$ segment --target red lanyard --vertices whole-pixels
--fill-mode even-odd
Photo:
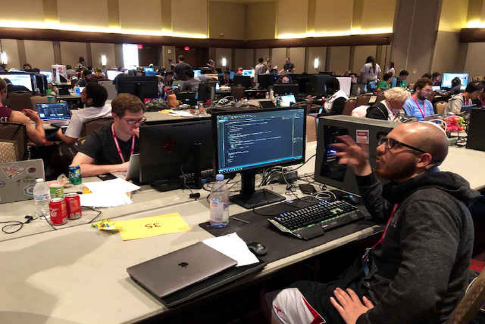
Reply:
[[[425,101],[423,101],[423,106],[422,110],[421,107],[419,105],[417,100],[415,100],[417,99],[413,97],[413,99],[415,102],[422,115],[423,118],[425,118]]]
[[[385,236],[389,225],[399,205],[397,204],[396,203],[393,207],[392,211],[385,228],[382,236],[377,243],[376,243],[372,246],[372,250],[373,249],[380,245],[384,239]]]
[[[112,127],[111,127],[113,139],[119,155],[122,161],[122,163],[125,163],[125,160],[121,151],[118,140],[115,133],[114,124],[112,124]],[[133,155],[135,146],[135,134],[133,134],[132,139],[132,144],[130,154],[130,159],[132,155]]]
[[[465,106],[471,105],[470,104],[470,99],[465,98],[462,94],[462,98],[463,96]]]

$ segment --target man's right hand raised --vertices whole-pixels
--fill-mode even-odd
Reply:
[[[372,173],[372,170],[368,158],[368,154],[364,148],[359,145],[348,135],[338,136],[337,138],[340,142],[331,144],[331,146],[337,150],[336,156],[339,157],[339,164],[346,164],[350,166],[354,169],[354,173],[358,176],[366,176]]]

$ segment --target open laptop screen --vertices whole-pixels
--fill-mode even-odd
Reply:
[[[63,102],[64,103],[43,103],[37,104],[37,110],[41,119],[45,121],[49,120],[70,119],[70,112],[67,103]]]

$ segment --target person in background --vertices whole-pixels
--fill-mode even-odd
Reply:
[[[280,74],[285,73],[293,73],[295,69],[295,66],[291,61],[289,57],[286,57],[285,59],[285,63],[283,67],[284,68],[279,71]]]
[[[272,64],[271,59],[270,57],[266,57],[266,59],[264,63],[264,64],[266,68],[266,73],[270,73],[271,72],[273,68]]]
[[[178,58],[179,63],[176,65],[174,71],[176,80],[182,81],[186,81],[187,79],[187,73],[190,71],[194,72],[193,71],[191,65],[185,63],[185,58],[183,55],[179,55]]]
[[[427,98],[432,92],[432,83],[430,79],[424,78],[426,79],[419,79],[414,85],[414,93],[406,101],[403,108],[406,112],[408,116],[416,117],[418,121],[422,121],[427,116],[434,114],[434,109],[432,104]]]
[[[460,93],[455,95],[450,98],[447,105],[445,109],[445,116],[452,114],[456,114],[460,113],[462,106],[468,106],[473,104],[473,101],[478,99],[483,92],[483,84],[480,82],[472,82],[467,85],[464,93]]]
[[[80,69],[85,69],[83,68],[87,65],[86,64],[84,57],[80,56],[78,61],[77,68]]]
[[[482,92],[479,97],[478,100],[480,101],[480,105],[477,107],[483,107],[481,108],[485,107],[485,92]]]
[[[224,76],[222,80],[221,81],[221,85],[230,85],[231,82],[230,77],[230,71],[225,71],[224,74]]]
[[[368,56],[365,63],[360,72],[360,76],[361,82],[365,84],[369,81],[376,81],[379,77],[381,70],[380,66],[376,62],[375,58],[372,56]]]
[[[406,70],[401,70],[399,74],[396,86],[399,87],[403,88],[407,88],[407,84],[406,79],[409,75],[409,72]]]
[[[257,85],[258,82],[258,75],[267,73],[266,72],[266,66],[263,64],[264,60],[263,58],[259,58],[258,60],[258,64],[255,67],[254,80]]]
[[[354,84],[358,83],[358,75],[356,73],[352,72],[347,75],[351,78],[351,82],[352,84],[356,83]]]
[[[392,75],[390,76],[394,76],[396,72],[395,71],[394,62],[390,62],[389,66],[389,70],[386,72]]]
[[[243,75],[243,68],[241,67],[240,66],[237,70],[236,74],[239,75]]]
[[[31,71],[32,69],[32,68],[31,64],[27,63],[24,63],[23,66],[22,70],[25,71]]]
[[[97,81],[104,80],[105,78],[103,74],[101,69],[97,68],[95,69],[95,73],[91,75],[91,81]]]
[[[432,78],[433,86],[441,86],[442,77],[441,73],[437,72],[435,72],[432,74]]]
[[[7,84],[7,89],[8,93],[17,92],[33,92],[26,87],[22,85],[16,85],[12,84],[11,80],[7,78],[4,79],[4,80]]]
[[[481,82],[483,81],[483,77],[481,75],[478,75],[474,76],[472,80],[475,81]]]
[[[421,79],[422,79],[426,78],[431,80],[432,79],[432,75],[430,73],[426,73],[422,75]]]
[[[111,117],[111,105],[105,105],[108,95],[106,88],[99,84],[94,82],[89,82],[81,93],[81,100],[84,105],[84,109],[74,110],[73,109],[69,125],[64,133],[62,129],[57,130],[57,137],[62,141],[68,144],[75,144],[81,133],[82,128],[85,123],[93,119]]]
[[[461,88],[462,84],[461,83],[461,79],[457,77],[456,76],[453,80],[452,78],[451,85],[450,94],[452,95],[456,95],[461,93]]]
[[[410,92],[400,87],[395,87],[386,91],[384,94],[385,99],[378,103],[373,105],[367,109],[366,118],[377,119],[393,121],[397,119],[403,113],[403,106],[406,101],[410,96]]]
[[[96,176],[105,173],[116,172],[127,172],[131,155],[138,153],[139,149],[139,127],[145,120],[144,116],[145,106],[139,98],[129,94],[124,93],[118,95],[112,102],[112,115],[114,119],[113,123],[107,126],[103,126],[88,136],[86,140],[74,158],[72,164],[80,166],[82,177]]]
[[[174,71],[175,67],[175,64],[172,59],[168,59],[169,69],[170,71]]]
[[[385,137],[380,138],[376,153],[376,168],[372,170],[367,151],[347,135],[337,137],[338,143],[332,144],[340,164],[353,168],[360,194],[367,209],[374,220],[387,226],[380,240],[341,274],[336,281],[324,283],[303,280],[295,282],[288,288],[266,294],[266,304],[271,311],[273,323],[306,323],[357,324],[384,323],[447,323],[451,314],[462,299],[467,287],[474,239],[473,221],[468,207],[480,197],[480,193],[471,189],[469,183],[459,175],[449,172],[442,172],[437,168],[445,160],[448,153],[448,140],[443,130],[433,123],[412,122],[400,124]],[[377,176],[391,181],[384,185],[378,180]]]
[[[164,79],[164,85],[167,86],[171,87],[173,83],[173,72],[166,72]]]
[[[283,84],[287,84],[291,83],[291,79],[288,75],[284,75],[279,78],[278,77],[277,83]]]
[[[392,74],[390,73],[385,73],[383,76],[383,80],[379,81],[379,82],[377,85],[377,90],[379,91],[383,91],[389,89],[390,89],[391,85],[392,78]]]
[[[89,69],[84,69],[82,73],[82,77],[80,78],[76,84],[77,87],[85,87],[87,84],[91,79],[92,71],[88,70]]]
[[[20,112],[21,111],[14,111],[1,103],[6,99],[8,91],[7,84],[4,80],[0,78],[0,122],[8,122],[15,123],[24,124],[26,128],[27,137],[37,146],[42,146],[46,144],[46,138],[45,131],[43,126],[42,121],[37,113],[30,109],[24,109]]]
[[[342,90],[340,89],[340,85],[339,81],[336,77],[332,77],[326,80],[325,85],[327,90],[327,94],[331,96],[325,99],[324,108],[319,110],[319,116],[326,115],[341,115],[345,107],[346,102],[348,98],[347,94]]]
[[[210,68],[212,73],[215,73],[216,69],[216,63],[213,59],[209,59],[207,63],[206,62],[206,66]]]
[[[73,70],[71,65],[66,65],[66,73],[68,78],[70,79],[76,75],[76,71],[74,69]]]

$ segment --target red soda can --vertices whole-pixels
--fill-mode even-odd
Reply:
[[[68,215],[66,202],[65,202],[64,198],[54,198],[50,201],[49,206],[50,215],[51,223],[54,225],[62,225],[66,223]]]
[[[70,193],[65,195],[65,199],[67,207],[68,213],[68,218],[71,220],[77,219],[81,218],[82,214],[81,209],[80,198],[78,194],[74,193]]]

